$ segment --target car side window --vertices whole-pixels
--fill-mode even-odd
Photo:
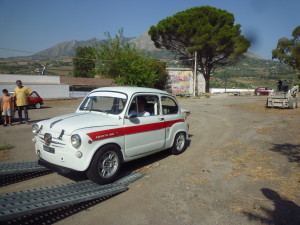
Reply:
[[[154,95],[138,95],[134,97],[130,105],[128,113],[129,116],[134,116],[141,117],[150,116],[159,115],[159,100],[158,96]]]
[[[177,114],[179,110],[178,106],[175,101],[171,98],[166,96],[164,96],[161,98],[162,106],[162,110],[164,115],[175,114]]]
[[[38,97],[36,93],[33,92],[29,97]]]

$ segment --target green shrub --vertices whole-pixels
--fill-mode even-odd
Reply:
[[[298,89],[300,93],[300,82],[294,82],[294,85],[299,87],[299,89]]]

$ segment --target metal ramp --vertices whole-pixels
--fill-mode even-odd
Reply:
[[[145,175],[138,173],[132,173],[118,180],[114,183],[105,185],[99,185],[89,181],[85,181],[74,183],[47,187],[23,191],[8,193],[0,195],[0,221],[4,221],[19,217],[53,209],[86,201],[107,196],[111,196],[125,191],[129,188],[126,186]]]
[[[35,161],[31,162],[16,162],[0,163],[0,175],[6,175],[10,174],[23,173],[39,171],[50,171],[50,169],[38,164],[38,161]]]

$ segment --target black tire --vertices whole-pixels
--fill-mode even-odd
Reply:
[[[92,181],[98,184],[104,184],[111,183],[119,173],[121,167],[122,157],[119,148],[115,145],[109,144],[100,148],[94,156],[90,165],[86,173],[87,177]]]
[[[34,107],[37,109],[40,109],[41,108],[41,104],[39,103],[35,103]]]
[[[268,101],[268,100],[267,98],[266,104],[266,108],[271,108],[271,106],[269,106]]]
[[[186,148],[186,134],[184,132],[180,132],[176,134],[173,145],[171,148],[171,150],[172,154],[177,155],[183,153]]]

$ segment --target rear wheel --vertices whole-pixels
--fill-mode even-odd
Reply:
[[[41,104],[39,103],[35,103],[35,105],[34,105],[36,109],[40,109],[41,108]]]
[[[172,148],[171,147],[172,154],[176,155],[180,154],[185,150],[186,146],[186,134],[183,132],[181,132],[176,134]]]
[[[121,157],[122,157],[118,147],[115,145],[110,144],[104,146],[100,148],[93,158],[89,168],[86,173],[89,179],[94,182],[98,184],[104,184],[112,182],[115,178],[119,172],[121,167]]]

